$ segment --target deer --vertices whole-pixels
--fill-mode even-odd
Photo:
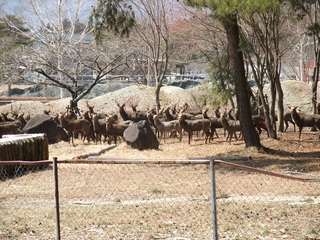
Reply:
[[[151,111],[148,111],[147,114],[147,120],[150,125],[154,130],[154,132],[159,138],[159,132],[156,125],[155,124],[153,118],[154,120],[155,113]]]
[[[102,142],[105,142],[108,137],[106,126],[106,122],[105,119],[99,119],[99,114],[97,114],[93,113],[92,117],[93,127],[96,141],[96,145],[98,141],[99,141],[101,145],[101,140],[103,135],[104,137],[104,141]]]
[[[164,109],[163,112],[165,114],[167,122],[168,121],[170,121],[177,120],[177,116],[174,116],[170,111],[170,107],[168,107]]]
[[[221,118],[220,107],[217,107],[214,112],[215,112],[216,118]]]
[[[165,143],[165,139],[164,136],[166,133],[170,133],[170,134],[174,133],[178,133],[179,135],[179,141],[181,141],[182,137],[182,129],[180,125],[178,120],[166,121],[160,121],[159,116],[161,113],[154,115],[153,118],[154,124],[160,135],[159,138],[159,143],[163,137]]]
[[[130,120],[134,119],[134,116],[132,116],[132,113],[127,113],[125,109],[125,103],[121,104],[116,101],[116,105],[118,106],[120,115],[124,121]]]
[[[211,123],[210,130],[210,139],[213,140],[214,136],[215,133],[216,135],[216,137],[219,138],[218,134],[216,130],[218,128],[223,128],[221,120],[221,118],[215,117],[209,117],[207,113],[208,111],[207,107],[206,109],[203,110],[202,113],[204,119],[209,119]]]
[[[191,140],[193,135],[193,132],[197,132],[202,130],[205,134],[205,142],[206,144],[209,138],[209,143],[210,141],[210,127],[211,123],[209,119],[203,119],[191,120],[187,120],[187,118],[186,114],[182,113],[180,113],[178,118],[180,126],[181,126],[184,131],[188,133],[188,141],[189,145],[191,144]]]
[[[185,102],[182,107],[181,111],[184,113],[188,115],[189,114],[194,116],[199,115],[203,114],[202,113],[202,111],[198,108],[191,108],[188,103]]]
[[[301,138],[301,134],[303,127],[312,127],[316,126],[320,131],[320,115],[318,114],[309,115],[297,112],[297,107],[295,107],[291,110],[291,114],[292,118],[299,129],[299,139]],[[320,136],[319,137],[320,139]]]
[[[50,110],[45,110],[44,108],[43,113],[43,114],[50,115],[51,110],[49,109]]]
[[[252,118],[253,124],[257,130],[259,135],[262,133],[262,129],[266,130],[268,134],[268,131],[266,123],[265,117],[260,115],[253,115],[251,116]]]
[[[4,112],[6,113],[1,113],[2,117],[2,121],[5,122],[11,122],[15,120],[13,119],[8,117],[9,113],[10,112]]]
[[[15,119],[13,119],[9,121],[4,121],[0,122],[0,125],[5,125],[10,123],[20,125],[18,126],[22,129],[26,124],[26,121],[24,117],[24,113],[20,114],[18,114]]]
[[[136,102],[131,101],[129,104],[129,105],[131,108],[133,112],[131,116],[131,120],[135,122],[137,122],[143,120],[147,120],[147,111],[138,111],[137,108],[139,101],[134,101]]]
[[[87,141],[90,142],[91,128],[91,122],[85,119],[70,119],[68,118],[66,113],[60,113],[58,118],[62,127],[65,129],[69,137],[69,144],[70,142],[70,138],[72,143],[74,146],[74,133],[77,132],[83,132],[83,133],[85,137],[83,140],[84,141],[86,137],[87,139]]]
[[[239,120],[229,120],[223,115],[221,119],[222,119],[222,124],[224,128],[228,133],[226,140],[227,142],[229,138],[229,144],[231,144],[232,137],[234,136],[237,141],[238,139],[236,132],[242,132],[242,128]]]
[[[89,137],[94,141],[96,141],[95,136],[93,125],[92,113],[91,115],[90,111],[86,111],[82,114],[81,118],[88,120],[90,123],[90,133]]]
[[[1,139],[3,135],[10,134],[19,134],[21,130],[21,126],[18,122],[12,121],[13,122],[9,122],[0,124],[0,137]]]
[[[114,115],[109,115],[105,117],[106,122],[106,126],[107,134],[111,137],[113,137],[114,143],[115,144],[117,144],[117,138],[120,137],[123,139],[123,133],[127,128],[132,121],[128,121],[128,120],[121,123],[115,123]],[[111,139],[109,142],[110,145],[111,141]]]
[[[283,119],[286,126],[286,128],[285,128],[284,132],[288,129],[289,125],[289,121],[293,126],[294,128],[294,132],[296,132],[296,125],[292,118],[291,112],[286,112],[284,115]]]

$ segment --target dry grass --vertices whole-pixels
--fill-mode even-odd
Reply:
[[[116,148],[110,150],[99,156],[103,158],[114,157],[120,157],[139,159],[190,159],[195,158],[199,159],[206,158],[210,158],[236,160],[237,162],[271,171],[286,171],[294,170],[308,173],[318,175],[320,171],[320,164],[319,159],[320,153],[318,150],[318,132],[314,132],[304,129],[300,141],[298,138],[298,133],[289,128],[288,132],[282,133],[278,133],[278,140],[267,138],[266,133],[262,133],[261,140],[263,146],[270,150],[264,151],[258,151],[253,148],[246,148],[243,141],[232,141],[231,145],[226,141],[222,131],[218,131],[220,137],[214,139],[210,144],[204,144],[204,138],[196,135],[189,146],[186,135],[180,143],[177,139],[166,139],[165,144],[162,139],[158,150],[149,150],[141,151],[131,148],[124,143],[119,144]],[[76,158],[83,153],[95,152],[106,147],[106,144],[84,143],[81,141],[77,140],[74,146],[68,143],[62,142],[49,146],[50,158],[57,157],[59,160]]]

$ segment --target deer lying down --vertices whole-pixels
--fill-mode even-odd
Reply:
[[[209,138],[209,143],[210,141],[210,131],[211,121],[208,119],[207,119],[187,120],[187,116],[186,115],[182,113],[183,114],[179,114],[179,118],[178,116],[180,127],[181,125],[182,129],[188,133],[188,142],[190,145],[193,134],[193,132],[201,131],[202,130],[205,134],[205,142],[206,144]]]
[[[1,139],[3,135],[12,134],[16,134],[20,133],[21,127],[19,123],[15,122],[8,122],[0,124],[0,137]]]

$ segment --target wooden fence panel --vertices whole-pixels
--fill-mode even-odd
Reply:
[[[16,160],[31,161],[45,160],[49,159],[49,155],[48,140],[45,134],[23,134],[19,135],[4,135],[0,140],[0,161],[12,161]],[[0,173],[4,171],[10,176],[14,175],[15,166],[4,166],[0,169]]]

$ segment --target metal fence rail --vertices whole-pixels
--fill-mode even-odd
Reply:
[[[59,161],[56,166],[53,161],[25,162],[0,162],[0,170],[3,165],[15,164],[15,174],[11,177],[7,176],[4,171],[0,171],[0,239],[219,239],[320,239],[320,192],[319,183],[312,178],[287,176],[216,160],[201,159],[197,160],[174,160],[93,159],[89,160],[71,160]]]

